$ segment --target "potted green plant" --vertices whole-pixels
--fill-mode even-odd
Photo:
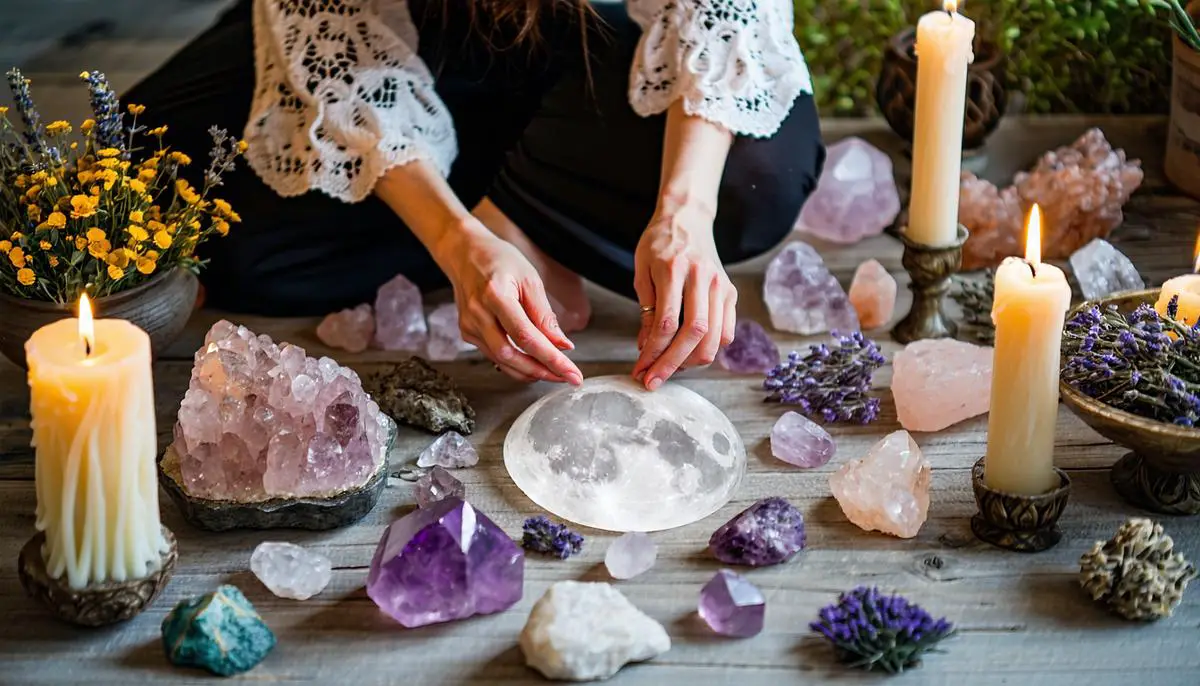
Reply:
[[[70,316],[83,292],[92,299],[98,316],[127,319],[149,332],[154,350],[161,350],[181,331],[193,309],[198,285],[195,274],[202,264],[195,254],[197,246],[214,235],[223,235],[240,219],[229,203],[209,195],[245,150],[245,144],[216,128],[210,130],[215,143],[199,189],[184,178],[191,159],[184,152],[171,150],[165,143],[166,126],[148,128],[137,123],[145,107],[131,104],[124,111],[102,73],[81,73],[89,91],[94,117],[82,122],[76,135],[68,121],[43,122],[30,94],[29,83],[15,68],[7,74],[20,127],[8,118],[8,108],[0,108],[0,323],[0,353],[23,366],[24,343],[34,330],[52,321]]]
[[[1178,0],[1153,0],[1156,5],[1163,7],[1169,12],[1171,24],[1175,30],[1173,54],[1173,83],[1165,170],[1167,178],[1180,189],[1192,196],[1200,198],[1200,30],[1196,27],[1200,16],[1200,0],[1194,0],[1185,6]]]

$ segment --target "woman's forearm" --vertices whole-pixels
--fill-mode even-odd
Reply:
[[[700,212],[711,219],[716,215],[717,197],[723,171],[733,137],[728,129],[699,117],[686,115],[681,101],[676,101],[668,110],[664,144],[658,208],[658,214],[674,214],[684,208]]]
[[[487,230],[474,219],[433,164],[425,160],[418,159],[403,165],[392,167],[380,178],[375,187],[375,194],[393,210],[428,250],[443,271],[448,271],[448,262],[463,243],[475,234],[487,235]]]

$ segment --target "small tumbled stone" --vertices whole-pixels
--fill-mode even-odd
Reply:
[[[428,317],[429,338],[427,345],[427,355],[430,360],[437,361],[454,361],[459,354],[476,350],[475,346],[465,342],[461,336],[458,309],[456,303],[448,303],[435,308]]]
[[[424,350],[428,336],[428,329],[424,315],[422,297],[418,287],[402,275],[398,275],[379,288],[375,304],[375,339],[384,350],[402,350],[415,352]]]
[[[941,430],[966,419],[989,412],[993,369],[993,349],[950,339],[914,341],[893,357],[893,378],[891,386],[900,425],[909,431],[933,432]]]
[[[809,335],[829,331],[855,331],[860,328],[857,316],[846,293],[813,247],[801,241],[794,241],[783,248],[767,267],[764,285],[764,300],[770,314],[772,326],[779,330]]]
[[[806,535],[803,515],[789,502],[781,498],[768,498],[759,501],[730,520],[713,533],[709,542],[709,549],[715,558],[728,564],[755,566],[773,565],[787,560],[806,546]]]
[[[648,660],[669,650],[672,642],[662,625],[639,610],[624,595],[607,583],[562,581],[553,584],[535,604],[521,633],[519,643],[527,664],[549,679],[579,681],[608,679],[628,663]]]
[[[1097,237],[1071,255],[1069,262],[1084,299],[1089,300],[1096,300],[1118,292],[1145,289],[1145,284],[1140,274],[1130,259],[1107,241]]]
[[[609,546],[605,556],[605,565],[610,575],[615,579],[629,579],[637,576],[647,571],[653,567],[657,558],[657,547],[653,540],[648,534],[640,532],[628,532],[619,537]]]
[[[833,494],[848,519],[857,526],[868,531],[876,530],[903,538],[911,538],[916,536],[927,517],[930,500],[929,492],[931,473],[930,464],[908,432],[902,430],[890,434],[876,444],[865,458],[848,462],[830,477],[830,486]]]
[[[742,576],[723,568],[701,589],[698,605],[698,612],[711,629],[719,634],[742,638],[754,636],[763,630],[765,615],[765,600],[760,590]]]
[[[426,508],[439,501],[449,498],[465,499],[465,486],[445,469],[439,465],[435,465],[424,475],[419,478],[414,485],[414,492],[419,508]]]
[[[800,414],[789,410],[775,423],[770,436],[770,444],[772,455],[776,458],[802,468],[816,468],[828,463],[836,451],[836,444],[828,432],[819,425]]]
[[[897,297],[897,284],[894,278],[877,260],[871,259],[860,264],[855,273],[848,294],[849,299],[858,317],[863,330],[875,329],[885,325],[892,319]]]
[[[214,592],[196,598],[180,601],[162,622],[162,641],[167,658],[177,666],[199,667],[221,676],[229,676],[248,671],[262,661],[275,645],[276,637],[238,588],[224,584]]]
[[[742,374],[763,374],[780,363],[780,352],[763,327],[753,320],[737,320],[734,341],[719,351],[715,360],[718,365],[731,372]]]
[[[460,434],[454,431],[449,431],[440,436],[421,452],[417,462],[417,467],[426,468],[437,465],[447,469],[457,469],[471,467],[477,464],[479,460],[478,453],[470,441]]]
[[[894,177],[891,157],[858,137],[849,137],[829,147],[824,167],[816,188],[804,204],[796,225],[797,230],[836,243],[849,244],[880,233],[894,222],[901,209],[900,199]]]
[[[363,304],[356,307],[329,314],[321,321],[316,330],[317,338],[327,346],[346,350],[353,353],[363,352],[369,347],[375,332],[375,317],[371,304]]]
[[[280,597],[301,600],[305,600],[320,593],[330,582],[332,574],[331,560],[326,556],[308,551],[293,543],[265,541],[256,547],[251,557],[251,571],[274,594]]]

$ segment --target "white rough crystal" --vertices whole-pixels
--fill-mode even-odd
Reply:
[[[448,303],[435,308],[428,317],[429,340],[427,346],[427,357],[433,361],[451,361],[457,358],[460,353],[474,351],[476,347],[462,340],[460,328],[458,309],[456,303]]]
[[[381,348],[388,350],[420,351],[425,348],[429,331],[424,316],[422,295],[417,287],[401,274],[379,287],[375,304],[375,337]]]
[[[457,469],[471,467],[478,463],[479,457],[475,448],[465,437],[454,431],[449,431],[440,436],[422,451],[418,459],[417,467],[426,468],[437,465],[447,469]]]
[[[1143,290],[1146,284],[1130,259],[1107,241],[1101,238],[1096,238],[1072,254],[1069,261],[1083,296],[1087,300],[1096,300],[1121,291]]]
[[[605,556],[605,565],[611,576],[616,579],[629,579],[637,576],[647,571],[653,567],[657,558],[657,546],[650,536],[642,532],[628,532],[619,537],[609,546]]]
[[[332,569],[330,558],[307,550],[293,543],[268,541],[258,544],[251,557],[251,570],[260,581],[274,594],[280,597],[301,600],[305,600],[320,593],[331,581]]]
[[[822,259],[813,247],[801,241],[794,241],[783,248],[767,267],[764,283],[764,300],[770,314],[772,325],[778,330],[809,335],[828,331],[851,332],[859,329],[859,321],[845,290],[827,268]]]
[[[549,679],[581,681],[606,679],[614,675],[627,663],[649,660],[669,650],[672,642],[662,625],[639,610],[610,584],[563,581],[552,585],[535,604],[520,637],[520,643],[527,665],[536,669]]]
[[[797,230],[837,243],[849,244],[880,233],[893,223],[901,208],[899,196],[893,174],[893,165],[889,156],[860,138],[850,137],[829,147],[825,165],[817,186],[804,205],[796,225]]]

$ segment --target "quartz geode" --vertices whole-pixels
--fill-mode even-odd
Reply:
[[[356,373],[328,358],[317,359],[307,356],[302,348],[286,343],[278,345],[265,335],[257,336],[245,327],[221,321],[213,325],[196,357],[189,387],[180,407],[172,450],[178,458],[178,477],[187,497],[241,503],[262,503],[282,499],[331,498],[376,482],[383,466],[395,425],[364,390]]]
[[[1005,257],[1023,254],[1026,211],[1036,202],[1043,211],[1043,258],[1048,259],[1066,258],[1096,237],[1104,238],[1123,221],[1122,208],[1143,181],[1144,174],[1137,160],[1127,160],[1124,150],[1114,150],[1099,129],[1092,128],[1072,144],[1044,154],[1033,170],[1016,174],[1012,185],[1002,190],[968,172],[963,173],[960,191],[960,221],[971,233],[964,247],[962,271],[970,271],[996,265]]]

